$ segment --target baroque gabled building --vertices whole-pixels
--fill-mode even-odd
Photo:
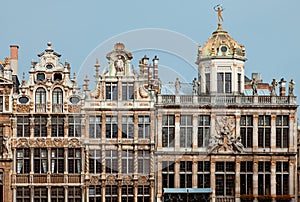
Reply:
[[[198,65],[198,79],[194,79],[193,86],[189,93],[181,91],[179,79],[175,80],[174,95],[158,95],[156,106],[157,119],[156,126],[157,130],[156,159],[157,170],[156,181],[156,201],[233,201],[274,200],[297,201],[297,106],[293,90],[294,82],[290,81],[287,95],[286,90],[286,81],[281,78],[278,96],[277,82],[274,78],[271,85],[262,82],[259,74],[253,74],[252,80],[245,76],[245,63],[246,59],[244,46],[235,41],[222,27],[220,21],[217,29],[207,41],[203,47],[199,46],[196,64]]]
[[[12,163],[13,159],[11,148],[11,136],[12,132],[11,127],[12,104],[11,99],[12,101],[13,94],[18,93],[18,79],[17,75],[18,65],[18,49],[19,47],[15,45],[10,45],[10,57],[5,57],[4,61],[0,61],[0,202],[6,201],[12,201],[11,180],[11,173],[13,165]]]

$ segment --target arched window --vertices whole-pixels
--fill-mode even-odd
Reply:
[[[63,96],[63,92],[60,88],[56,88],[53,90],[52,97],[52,111],[55,112],[59,113],[62,112]]]
[[[46,92],[44,88],[38,88],[36,91],[35,98],[36,108],[36,112],[45,112],[46,108]]]

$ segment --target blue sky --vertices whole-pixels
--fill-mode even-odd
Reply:
[[[252,72],[260,72],[264,81],[270,83],[273,77],[279,80],[283,77],[288,81],[293,77],[296,83],[296,95],[300,94],[297,85],[300,85],[300,66],[298,61],[300,44],[299,35],[300,31],[298,11],[300,6],[300,0],[283,1],[279,0],[251,0],[246,1],[228,0],[191,0],[187,1],[177,0],[154,0],[150,1],[136,0],[123,1],[119,0],[111,1],[89,0],[85,1],[57,0],[47,1],[33,0],[25,1],[7,0],[1,2],[1,11],[0,16],[2,28],[0,35],[0,57],[3,58],[9,55],[9,45],[16,44],[20,46],[19,55],[19,76],[24,72],[28,72],[32,60],[37,60],[37,54],[41,53],[46,47],[46,42],[51,41],[55,50],[62,55],[62,61],[68,60],[71,64],[72,72],[79,72],[78,80],[82,83],[80,79],[91,72],[95,57],[99,57],[100,63],[102,68],[106,65],[105,54],[113,49],[112,45],[117,42],[124,42],[128,50],[134,53],[134,65],[138,64],[138,59],[146,53],[151,58],[158,54],[162,68],[161,74],[166,75],[170,71],[183,72],[187,74],[184,79],[190,82],[196,76],[194,71],[196,67],[193,61],[196,57],[198,44],[203,45],[217,26],[217,17],[212,6],[222,3],[225,8],[223,15],[224,19],[223,28],[227,30],[234,39],[245,45],[248,60],[246,64],[246,74],[250,77]],[[166,37],[161,38],[151,34],[154,29]]]

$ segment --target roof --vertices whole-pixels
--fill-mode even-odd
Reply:
[[[212,188],[164,188],[163,191],[163,193],[176,193],[174,194],[181,193],[205,193],[209,194],[212,193]]]

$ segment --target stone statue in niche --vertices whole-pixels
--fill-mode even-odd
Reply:
[[[121,55],[119,55],[117,59],[114,63],[114,65],[117,73],[118,72],[123,72],[125,68],[124,60],[123,59]]]
[[[3,139],[3,145],[5,152],[4,151],[4,156],[6,156],[8,158],[12,157],[11,142],[10,138],[8,136],[4,136]]]

